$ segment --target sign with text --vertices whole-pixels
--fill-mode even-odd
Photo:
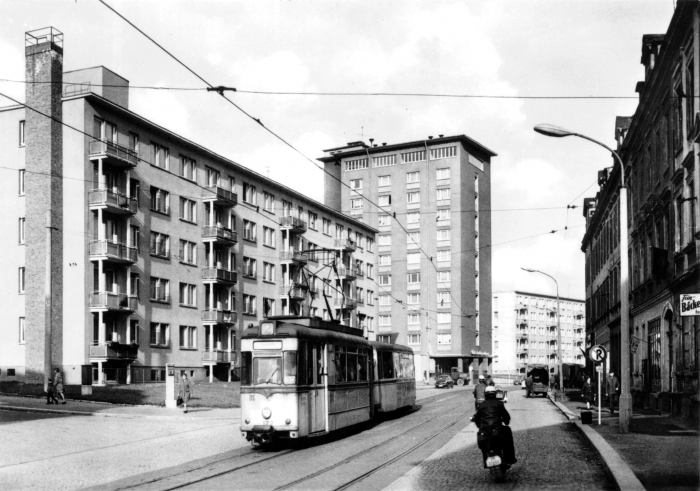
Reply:
[[[696,316],[700,315],[700,294],[681,294],[680,297],[680,316]]]

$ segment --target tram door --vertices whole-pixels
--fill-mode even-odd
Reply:
[[[325,430],[326,414],[326,392],[323,374],[326,370],[324,356],[324,345],[319,343],[312,343],[314,375],[314,387],[311,391],[309,408],[311,415],[310,433],[311,433]]]

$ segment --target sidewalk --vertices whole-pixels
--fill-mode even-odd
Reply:
[[[581,425],[580,412],[586,409],[586,404],[580,401],[579,391],[568,391],[562,403],[556,403],[583,432],[600,453],[603,459],[623,490],[641,485],[648,490],[696,490],[700,488],[699,449],[700,438],[696,427],[683,418],[635,409],[630,426],[630,433],[625,435],[619,434],[619,421],[617,411],[612,416],[607,408],[602,409],[601,426],[598,425],[597,407],[590,409],[593,413],[593,423],[589,425]]]

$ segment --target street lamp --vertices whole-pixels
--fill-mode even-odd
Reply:
[[[613,155],[620,167],[621,177],[619,200],[620,242],[620,286],[621,308],[621,393],[619,403],[619,433],[628,433],[632,414],[632,400],[630,392],[629,316],[628,253],[627,202],[627,193],[624,176],[624,165],[619,155],[608,146],[590,137],[548,124],[541,124],[534,127],[535,131],[546,136],[557,137],[575,136],[592,142],[605,148]]]
[[[524,268],[520,268],[524,271],[534,273],[539,273],[549,277],[555,282],[557,299],[557,352],[558,362],[559,382],[559,386],[558,390],[559,394],[559,400],[563,402],[563,396],[562,398],[564,384],[563,383],[562,357],[561,348],[562,343],[561,338],[561,326],[560,322],[561,316],[560,303],[558,287],[558,283],[556,279],[550,275],[541,271]]]

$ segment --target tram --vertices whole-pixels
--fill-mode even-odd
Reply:
[[[257,327],[250,327],[243,334],[241,344],[241,434],[249,441],[256,443],[267,443],[277,439],[292,439],[319,436],[346,427],[371,420],[378,414],[413,406],[416,401],[413,350],[404,346],[368,341],[361,336],[358,329],[315,318],[303,317],[272,317],[261,321]]]

